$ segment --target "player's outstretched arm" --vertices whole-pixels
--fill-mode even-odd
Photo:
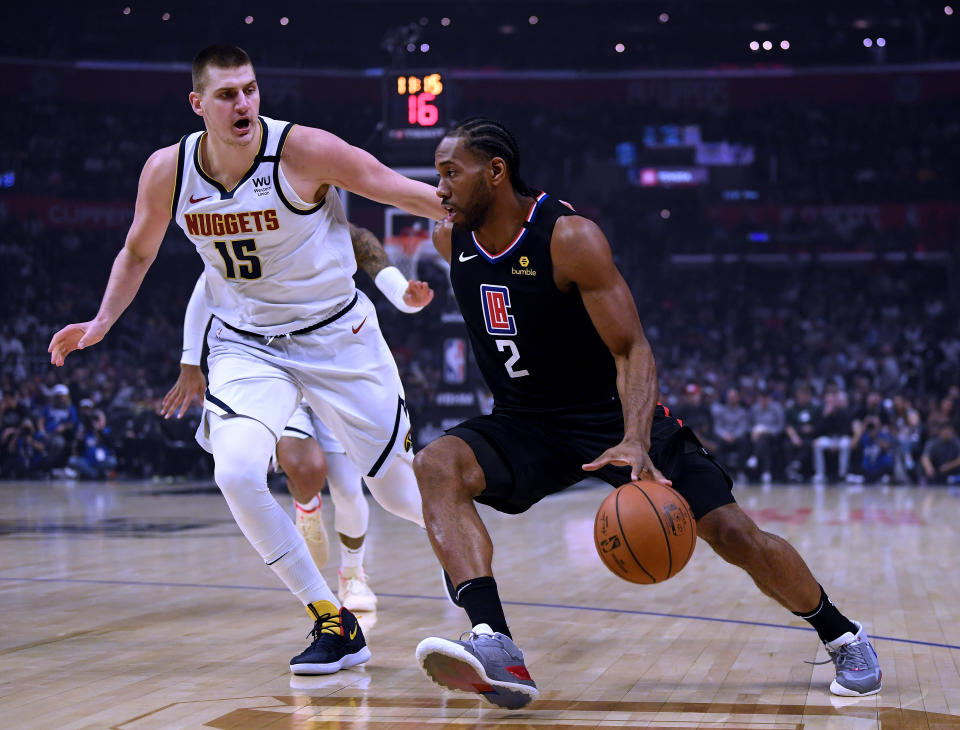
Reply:
[[[418,281],[408,281],[399,269],[391,265],[383,245],[370,230],[351,224],[349,226],[355,256],[358,264],[374,281],[377,286],[394,306],[407,313],[419,312],[434,299],[434,292],[426,282]]]
[[[155,152],[147,161],[141,173],[133,222],[128,232],[124,246],[115,259],[104,295],[97,315],[90,321],[70,324],[55,333],[48,347],[52,364],[62,366],[67,355],[72,351],[93,345],[102,339],[134,298],[161,245],[171,214],[171,199],[175,182],[177,158],[177,144]]]
[[[438,221],[444,214],[433,187],[406,177],[384,165],[366,151],[348,144],[338,137],[323,130],[301,126],[294,126],[287,137],[282,153],[284,165],[300,176],[314,180],[318,186],[332,184],[381,203],[395,206],[410,213]]]
[[[556,284],[565,290],[573,284],[578,287],[586,309],[596,329],[614,357],[617,370],[617,384],[623,406],[625,431],[623,440],[583,467],[590,472],[608,464],[631,466],[631,479],[648,478],[670,485],[648,456],[651,427],[658,396],[657,372],[652,351],[644,333],[630,290],[613,261],[609,244],[599,227],[593,222],[579,216],[569,216],[558,219],[551,243]]]

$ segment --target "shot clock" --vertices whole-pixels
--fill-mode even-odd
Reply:
[[[404,145],[419,142],[436,143],[446,131],[448,122],[448,94],[445,88],[444,73],[435,70],[405,71],[385,71],[383,86],[384,118],[384,135],[388,143]]]

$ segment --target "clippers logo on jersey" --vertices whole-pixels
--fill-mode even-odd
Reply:
[[[517,334],[515,319],[509,312],[510,304],[510,296],[508,288],[504,286],[481,284],[481,297],[486,329],[489,334],[497,336]]]

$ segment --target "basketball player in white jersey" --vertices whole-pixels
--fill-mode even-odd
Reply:
[[[338,596],[342,605],[352,612],[376,610],[377,598],[370,586],[363,564],[366,534],[369,522],[369,507],[363,493],[361,475],[331,432],[316,416],[305,402],[301,402],[277,442],[276,463],[286,476],[288,488],[294,499],[295,522],[318,569],[325,567],[329,554],[329,544],[321,513],[323,484],[328,482],[335,509],[335,525],[340,545],[340,567],[338,571]],[[206,275],[201,273],[185,310],[180,375],[162,401],[161,415],[181,418],[194,399],[203,400],[207,382],[201,364],[204,336],[212,316],[204,301]],[[369,230],[350,224],[351,241],[357,262],[396,308],[406,313],[417,313],[433,300],[434,294],[426,282],[408,281],[390,262],[382,244]],[[407,284],[402,290],[391,283],[401,281]]]
[[[324,131],[260,117],[258,82],[248,55],[236,46],[221,44],[203,49],[194,60],[191,106],[206,128],[152,154],[142,170],[133,222],[112,270],[97,316],[89,321],[71,324],[55,333],[48,348],[53,365],[61,366],[69,353],[99,343],[133,299],[159,249],[172,215],[197,248],[207,273],[206,298],[215,319],[209,333],[209,384],[198,440],[214,454],[215,479],[244,535],[315,620],[310,647],[290,661],[291,672],[302,674],[327,674],[368,661],[371,654],[354,615],[340,604],[315,565],[299,532],[267,488],[266,475],[279,436],[303,398],[341,442],[379,502],[392,512],[423,526],[422,508],[410,457],[409,421],[396,365],[380,332],[373,304],[356,288],[352,276],[356,268],[347,223],[334,185],[425,218],[441,219],[442,209],[432,187],[395,173],[367,153]]]

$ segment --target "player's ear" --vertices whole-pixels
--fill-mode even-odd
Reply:
[[[200,94],[195,91],[191,91],[188,96],[188,100],[191,107],[195,114],[199,116],[204,116],[203,111],[200,104],[201,99]]]
[[[498,185],[509,179],[506,162],[500,157],[494,157],[489,161],[488,169],[490,176],[490,181],[492,185]]]

